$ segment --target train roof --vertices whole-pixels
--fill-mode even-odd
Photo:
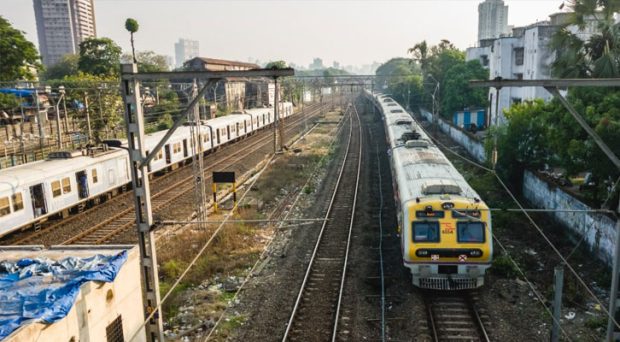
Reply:
[[[479,201],[480,197],[464,178],[433,142],[423,129],[410,114],[405,111],[399,104],[392,106],[385,102],[378,101],[384,114],[384,120],[390,142],[394,167],[399,187],[399,196],[403,202],[412,200],[446,195],[460,197],[473,203]]]
[[[31,184],[42,183],[45,179],[66,177],[73,176],[72,172],[78,169],[90,167],[102,161],[118,157],[126,153],[124,150],[111,150],[94,156],[76,156],[68,158],[50,159],[20,165],[5,169],[0,172],[0,193],[13,192],[13,190]]]

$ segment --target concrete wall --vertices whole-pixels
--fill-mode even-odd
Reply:
[[[614,246],[615,238],[615,221],[607,216],[602,214],[575,212],[570,213],[566,212],[549,213],[554,219],[565,226],[575,235],[578,240],[584,237],[584,241],[589,247],[594,255],[611,266],[613,261]],[[539,178],[533,173],[525,170],[523,184],[523,194],[526,199],[532,203],[535,207],[553,209],[567,209],[588,210],[593,209],[565,192],[561,188],[554,186]]]
[[[107,342],[106,327],[121,315],[124,339],[128,340],[140,326],[144,319],[139,260],[139,252],[137,246],[128,251],[128,258],[112,283],[98,282],[88,282],[82,285],[76,301],[67,316],[57,322],[52,324],[34,323],[25,325],[6,338],[5,342],[34,341],[72,341],[76,341]],[[97,253],[103,254],[118,253],[119,249],[114,250],[95,247],[91,250],[83,247],[81,251],[66,249],[59,252],[66,255],[79,256],[91,256]],[[133,341],[146,342],[146,336],[143,328],[140,328],[140,332]],[[49,253],[44,255],[54,259]]]
[[[483,143],[472,138],[462,131],[446,122],[442,119],[439,119],[439,126],[442,132],[448,135],[461,146],[465,148],[468,152],[471,155],[479,162],[486,162],[486,155]],[[432,114],[425,110],[421,109],[421,113],[428,121],[432,121]]]
[[[612,266],[615,243],[615,221],[607,216],[601,214],[577,212],[558,212],[549,214],[558,222],[563,225],[579,240],[584,237],[583,243],[587,244],[593,254],[608,265]],[[536,208],[556,209],[591,210],[591,208],[562,190],[562,189],[539,178],[533,173],[525,170],[523,184],[523,196]],[[484,162],[486,158],[483,143],[474,140],[458,129],[440,119],[439,124],[440,129],[465,149],[480,162]],[[422,109],[421,113],[427,120],[432,121],[432,114]]]

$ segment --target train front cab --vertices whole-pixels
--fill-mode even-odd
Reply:
[[[473,203],[467,200],[454,200],[446,196],[446,200],[437,200],[416,202],[412,200],[406,207],[402,221],[409,226],[403,229],[402,240],[404,265],[411,270],[413,283],[416,287],[440,290],[460,290],[477,288],[483,286],[485,272],[490,266],[492,254],[491,218],[487,206],[482,202]]]

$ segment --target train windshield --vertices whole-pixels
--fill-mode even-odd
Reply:
[[[413,227],[413,238],[414,242],[439,242],[439,222],[414,222]]]
[[[482,222],[458,222],[457,225],[457,236],[458,242],[466,242],[481,243],[485,242],[484,225]]]

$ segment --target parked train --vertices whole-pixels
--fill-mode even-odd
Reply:
[[[114,141],[109,148],[93,149],[86,151],[51,153],[47,160],[30,163],[0,170],[0,236],[37,224],[54,215],[67,216],[71,208],[82,208],[89,204],[97,203],[102,199],[113,195],[131,183],[128,154],[121,141]],[[200,138],[205,153],[211,152],[221,146],[233,142],[258,130],[270,126],[274,118],[273,108],[255,108],[239,113],[203,121],[200,130]],[[192,158],[191,147],[191,135],[189,126],[180,126],[150,163],[148,168],[151,173],[176,168]],[[155,147],[167,131],[162,131],[144,136],[147,149]],[[293,115],[293,107],[291,102],[282,102],[280,106],[279,116],[283,118]]]
[[[484,276],[492,261],[492,229],[490,213],[487,206],[472,188],[415,121],[398,103],[388,96],[365,93],[379,110],[382,116],[389,147],[391,168],[404,266],[410,269],[414,285],[423,288],[441,290],[455,290],[476,288],[484,285]]]

